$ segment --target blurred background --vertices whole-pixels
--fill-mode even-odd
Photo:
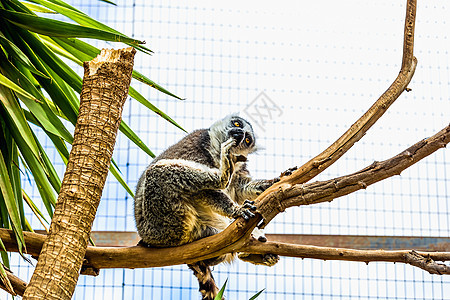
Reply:
[[[134,38],[147,41],[146,45],[155,52],[151,57],[137,52],[134,68],[185,100],[177,100],[136,82],[135,88],[188,131],[208,127],[216,120],[236,111],[253,123],[261,149],[249,158],[249,169],[255,178],[273,178],[289,167],[299,166],[322,151],[356,121],[389,86],[400,71],[406,1],[244,1],[116,1],[117,7],[98,1],[67,1],[94,18]],[[266,229],[267,233],[288,234],[450,237],[450,151],[442,149],[397,176],[330,203],[289,209],[275,218]],[[215,280],[221,285],[228,279],[226,299],[247,299],[260,290],[266,289],[258,299],[450,299],[450,277],[431,275],[417,268],[402,264],[323,261],[307,259],[282,258],[276,266],[270,268],[238,262],[214,267]],[[444,128],[450,121],[449,2],[431,0],[418,2],[414,52],[419,64],[409,87],[412,91],[403,93],[387,112],[348,153],[314,180],[324,180],[354,172],[378,160],[384,160]],[[81,276],[73,299],[200,299],[197,281],[185,265],[171,267],[129,270],[101,270],[99,277]],[[122,117],[156,155],[185,135],[182,131],[145,109],[136,100],[128,99]],[[93,231],[134,231],[133,200],[110,175],[94,224]],[[151,158],[120,134],[113,154],[128,184],[133,188]],[[13,254],[11,261],[13,272],[27,282],[34,268]],[[64,173],[64,165],[55,151],[48,150],[49,157],[58,162],[60,175]],[[23,182],[30,197],[40,197],[36,187],[29,182]],[[104,43],[95,46],[119,49],[122,45]],[[32,228],[43,228],[30,215]]]

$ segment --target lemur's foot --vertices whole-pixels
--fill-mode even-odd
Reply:
[[[279,177],[269,180],[261,180],[255,187],[256,191],[256,195],[258,196],[264,192],[267,189],[275,183],[279,181],[281,179]]]
[[[138,243],[137,245],[140,246],[150,248],[148,247],[152,247],[150,245],[145,242],[141,239]]]
[[[256,254],[242,253],[238,253],[238,258],[246,262],[249,262],[253,264],[258,265],[272,266],[276,264],[279,260],[279,256],[275,254],[269,254],[271,253],[265,254]]]

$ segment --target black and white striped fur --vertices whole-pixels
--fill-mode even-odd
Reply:
[[[227,227],[231,219],[241,216],[247,219],[255,216],[252,212],[255,208],[250,201],[254,199],[277,180],[252,180],[245,164],[248,155],[256,150],[254,133],[250,124],[239,116],[231,115],[215,123],[208,129],[196,130],[165,151],[153,161],[145,171],[138,182],[135,199],[135,214],[136,224],[142,244],[152,247],[166,247],[182,245],[218,233]],[[198,279],[203,299],[214,299],[218,290],[211,273],[210,266],[226,261],[231,261],[233,257],[230,254],[188,265]],[[264,264],[269,265],[277,262],[277,257],[273,256]]]

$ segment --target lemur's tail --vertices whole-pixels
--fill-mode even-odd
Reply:
[[[213,300],[219,292],[219,290],[215,283],[211,270],[208,264],[207,265],[204,261],[200,261],[193,264],[188,264],[188,267],[193,270],[194,274],[197,278],[199,283],[199,290],[202,295],[202,300]]]

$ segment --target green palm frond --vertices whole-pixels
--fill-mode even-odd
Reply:
[[[61,0],[31,0],[26,3],[16,0],[0,0],[0,199],[0,227],[13,229],[21,251],[24,248],[23,230],[32,230],[24,214],[24,201],[44,226],[45,218],[34,203],[21,188],[21,177],[31,174],[40,194],[42,203],[51,218],[61,183],[60,178],[35,133],[35,128],[41,129],[53,144],[65,164],[69,155],[68,146],[73,140],[73,136],[64,124],[76,122],[79,106],[78,96],[82,87],[82,78],[66,63],[67,59],[81,66],[84,61],[90,60],[99,54],[101,50],[78,38],[87,38],[112,42],[121,42],[134,47],[145,54],[152,54],[151,50],[143,46],[143,42],[129,37],[92,18]],[[150,110],[181,129],[178,124],[134,89],[130,87],[130,95]],[[122,133],[150,156],[155,155],[126,123],[122,122],[120,126]],[[133,71],[133,77],[159,91],[175,98],[180,98],[137,71]],[[133,193],[122,177],[117,165],[114,161],[109,168],[112,174],[131,196]],[[54,15],[64,16],[69,22],[53,19]],[[5,273],[0,266],[0,281]],[[7,257],[0,251],[7,267]]]

